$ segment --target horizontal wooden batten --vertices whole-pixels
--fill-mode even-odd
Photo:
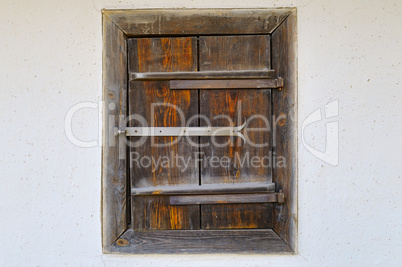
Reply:
[[[270,78],[274,78],[275,71],[271,70],[239,70],[237,71],[193,71],[171,72],[134,72],[130,73],[130,80],[195,80],[228,79],[253,79]]]
[[[133,253],[137,254],[152,253],[168,254],[181,253],[238,253],[242,254],[259,253],[293,253],[293,251],[273,230],[269,229],[239,230],[235,231],[231,230],[171,230],[149,231],[136,231],[129,229],[122,235],[110,246],[109,250],[114,252],[123,253]]]
[[[250,79],[244,80],[246,79],[232,80],[174,80],[170,81],[170,89],[278,89],[283,87],[283,80],[279,78],[280,79]]]
[[[274,192],[275,188],[275,183],[240,183],[238,184],[211,184],[201,185],[179,186],[148,187],[138,188],[131,188],[131,192],[132,196],[151,195],[181,195],[214,194],[225,194],[248,193],[261,193]]]
[[[267,193],[263,194],[235,194],[213,195],[199,195],[177,196],[170,196],[170,205],[183,205],[206,204],[226,204],[233,203],[231,204],[242,203],[284,203],[284,198],[283,193]]]

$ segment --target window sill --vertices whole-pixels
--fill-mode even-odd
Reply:
[[[244,254],[283,254],[294,253],[292,249],[271,229],[235,230],[180,230],[136,231],[129,229],[118,239],[110,246],[106,248],[106,253],[141,254],[201,254],[207,253]]]

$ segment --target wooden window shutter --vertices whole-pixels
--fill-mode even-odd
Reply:
[[[271,115],[271,89],[237,89],[230,88],[189,90],[170,90],[169,80],[138,80],[133,79],[129,85],[129,115],[144,117],[147,125],[154,127],[179,127],[185,123],[182,119],[191,120],[192,126],[242,125],[245,119],[249,119],[245,128],[246,139],[228,136],[219,136],[211,140],[210,136],[191,137],[191,142],[184,138],[169,136],[149,137],[143,145],[130,147],[130,157],[136,157],[135,164],[130,167],[132,191],[137,192],[145,188],[152,192],[147,195],[135,195],[132,199],[132,229],[140,230],[229,229],[268,228],[272,227],[272,203],[256,203],[256,198],[252,195],[257,187],[273,192],[275,187],[272,181],[272,166],[270,154],[272,150]],[[129,57],[129,73],[138,73],[166,72],[166,79],[169,79],[170,72],[258,71],[270,70],[270,35],[244,36],[204,36],[198,37],[133,38],[128,41]],[[204,184],[213,190],[218,202],[245,202],[224,204],[198,204],[197,191],[204,188]],[[173,190],[184,186],[190,186],[188,194],[195,194],[192,198],[187,198],[184,204],[177,195],[175,204],[171,202],[171,196],[163,194],[157,187]],[[238,186],[237,199],[232,195],[218,194],[225,185]],[[141,137],[132,137],[131,143],[137,143]],[[130,121],[130,126],[135,127],[140,121]],[[173,159],[183,159],[184,167]],[[167,159],[170,166],[164,166],[160,163]],[[213,163],[214,159],[220,163],[224,159],[226,165]],[[260,130],[252,132],[253,127]],[[210,201],[211,197],[203,196]],[[242,189],[242,184],[247,186]]]
[[[104,23],[106,40],[105,61],[106,98],[118,108],[114,111],[107,111],[105,116],[108,129],[106,136],[116,147],[104,147],[105,162],[104,181],[105,185],[104,202],[104,249],[109,252],[130,253],[248,253],[295,252],[296,155],[295,98],[296,87],[295,42],[294,36],[295,18],[291,10],[256,10],[214,12],[210,10],[153,12],[147,11],[105,11]],[[162,24],[143,23],[147,16],[158,16]],[[119,119],[110,120],[117,110]],[[181,29],[172,27],[187,22]],[[224,13],[231,22],[222,19]],[[117,36],[118,46],[113,45]],[[278,166],[278,158],[284,162]]]
[[[144,144],[130,149],[131,155],[141,157],[145,166],[132,166],[131,171],[131,186],[135,188],[182,185],[199,185],[199,169],[195,164],[194,153],[198,150],[185,139],[182,139],[175,144],[162,147],[157,146],[172,142],[178,137],[154,137],[154,139],[148,138]],[[198,96],[197,91],[191,90],[178,91],[169,89],[169,81],[134,81],[129,83],[129,115],[137,114],[145,118],[148,125],[158,127],[168,127],[181,126],[182,121],[175,107],[179,108],[187,118],[197,114],[198,110]],[[129,50],[129,72],[158,72],[197,71],[197,43],[196,38],[190,37],[182,38],[146,38],[130,39],[128,44]],[[199,229],[199,206],[170,206],[168,196],[151,196],[133,196],[132,205],[132,224],[134,229]],[[168,168],[161,165],[156,166],[148,165],[147,159],[153,159],[160,162],[166,158],[174,158],[178,156],[189,160],[188,168],[183,169],[174,164]],[[155,108],[152,115],[152,104],[159,104]],[[138,142],[139,137],[134,137],[132,142]],[[134,127],[138,121],[131,121]],[[193,141],[198,142],[194,136]]]

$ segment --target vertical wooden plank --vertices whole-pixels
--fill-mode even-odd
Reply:
[[[296,10],[284,21],[272,35],[272,49],[273,53],[272,58],[273,69],[276,71],[277,75],[284,79],[284,88],[280,91],[273,91],[273,114],[275,118],[273,127],[274,131],[273,139],[274,151],[277,158],[283,157],[287,164],[274,164],[274,181],[276,185],[276,190],[282,189],[285,195],[285,203],[282,205],[274,204],[274,221],[273,230],[294,250],[296,250],[297,216],[297,59]]]
[[[168,137],[148,137],[142,145],[130,147],[131,162],[130,175],[132,187],[143,187],[169,185],[182,185],[199,184],[199,174],[198,165],[195,161],[195,154],[198,150],[197,146],[192,144],[186,138]],[[131,81],[129,87],[129,114],[142,116],[148,125],[143,125],[137,120],[130,120],[130,126],[143,126],[166,127],[184,126],[189,119],[198,113],[198,95],[196,90],[169,90],[168,81]],[[182,38],[139,38],[129,40],[129,72],[192,71],[197,71],[197,48],[196,38],[192,37]],[[168,196],[137,196],[132,198],[133,229],[199,229],[199,205],[183,206],[170,206]],[[131,137],[131,142],[138,142],[141,137]],[[198,121],[196,118],[190,126],[197,126]],[[198,137],[191,137],[192,142],[197,143]],[[157,104],[153,111],[152,106]]]
[[[118,126],[119,120],[118,115],[126,116],[127,110],[127,61],[126,36],[122,32],[107,16],[103,16],[103,101],[103,126],[102,163],[102,182],[103,186],[102,197],[103,212],[102,213],[103,223],[102,227],[103,237],[103,247],[106,252],[109,246],[127,229],[126,196],[127,189],[126,168],[126,160],[119,158],[119,139],[115,137],[113,132],[114,128]],[[125,153],[125,146],[120,148],[120,152]]]
[[[239,138],[219,137],[215,138],[217,145],[211,143],[211,137],[200,137],[201,145],[210,142],[211,145],[201,148],[202,157],[203,161],[201,165],[201,184],[272,182],[272,171],[269,159],[265,158],[264,167],[260,164],[252,164],[252,158],[263,160],[264,156],[268,156],[271,149],[271,135],[269,131],[247,131],[252,128],[265,128],[270,127],[271,111],[271,90],[200,90],[200,114],[205,115],[211,122],[213,126],[229,126],[232,121],[234,126],[244,124],[244,118],[250,120],[246,128],[248,138],[252,143],[243,141]],[[258,35],[254,36],[215,36],[199,37],[200,71],[227,70],[255,70],[270,69],[270,37],[266,35]],[[201,223],[203,229],[252,228],[269,228],[272,224],[272,204],[266,203],[262,204],[237,204],[201,205]],[[267,144],[265,147],[259,147],[252,144]],[[214,163],[213,156],[220,161]],[[206,125],[204,120],[201,120],[201,125]],[[231,164],[221,163],[221,159]]]

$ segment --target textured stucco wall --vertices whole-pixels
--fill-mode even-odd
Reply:
[[[266,266],[270,265],[293,266],[396,265],[402,263],[402,197],[401,160],[402,138],[401,118],[402,96],[401,90],[402,58],[402,2],[398,0],[282,1],[265,0],[175,1],[150,0],[144,1],[108,0],[76,1],[23,0],[17,1],[1,1],[0,54],[0,180],[0,264],[10,266],[53,266],[58,265],[111,266],[125,264],[144,266],[148,264],[175,266]],[[311,112],[334,100],[339,100],[339,117],[332,119],[339,123],[339,164],[335,167],[321,161],[307,151],[299,136],[299,238],[297,255],[245,256],[224,255],[170,256],[153,255],[145,256],[120,256],[102,255],[100,214],[101,148],[78,148],[67,140],[64,130],[64,119],[69,107],[83,101],[97,102],[101,100],[102,62],[101,8],[222,7],[275,7],[279,6],[298,7],[299,103],[299,126]],[[73,128],[75,134],[83,140],[96,140],[98,136],[98,114],[96,110],[86,109],[75,113]],[[309,145],[323,150],[325,145],[325,122],[320,122],[305,128],[305,140]]]

